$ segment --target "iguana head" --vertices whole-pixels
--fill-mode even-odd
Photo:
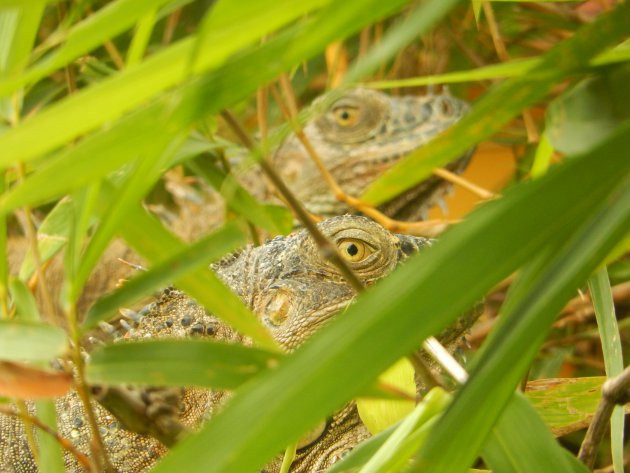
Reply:
[[[356,197],[372,182],[401,158],[422,146],[460,119],[468,110],[468,104],[447,94],[436,95],[393,97],[374,90],[360,88],[349,90],[334,101],[325,96],[314,102],[313,109],[322,109],[318,117],[310,121],[304,129],[305,134],[322,161],[346,193]],[[348,206],[337,201],[326,185],[305,149],[295,136],[291,136],[274,154],[274,163],[288,184],[309,210],[314,213],[327,216],[338,215],[348,211]],[[403,219],[418,219],[446,190],[445,183],[437,178],[432,178],[385,205],[383,209],[388,215]],[[453,170],[461,172],[468,160],[468,154],[450,165]]]
[[[240,294],[278,342],[288,349],[294,349],[310,336],[335,314],[346,307],[355,298],[355,292],[342,276],[338,268],[325,258],[311,236],[305,230],[286,237],[278,237],[257,248],[251,248],[239,254],[238,260],[231,259],[215,266],[220,276],[232,287],[238,287],[243,278],[244,266],[249,267],[250,281],[241,287]],[[392,271],[400,261],[430,243],[424,238],[393,234],[374,222],[364,217],[346,215],[329,219],[317,225],[321,232],[333,243],[340,255],[363,283],[367,287]]]

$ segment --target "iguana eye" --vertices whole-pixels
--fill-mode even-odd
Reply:
[[[357,239],[348,238],[346,239],[342,239],[336,243],[342,257],[349,262],[360,262],[370,255],[373,251],[369,245],[362,241]]]
[[[359,118],[359,112],[358,108],[345,105],[341,105],[343,106],[338,106],[333,109],[332,113],[337,124],[342,127],[348,127],[352,126],[356,124]]]

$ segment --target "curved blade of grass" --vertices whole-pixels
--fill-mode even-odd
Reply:
[[[508,80],[495,87],[473,106],[472,110],[456,124],[425,146],[400,161],[369,186],[360,199],[372,204],[380,204],[394,197],[429,176],[433,168],[447,163],[462,155],[479,142],[495,133],[508,121],[526,107],[535,103],[547,95],[556,84],[586,67],[590,59],[603,50],[623,40],[630,29],[630,4],[620,4],[612,11],[599,17],[597,21],[581,28],[571,38],[560,43],[543,56],[538,64],[525,75]]]
[[[140,62],[146,51],[157,17],[157,9],[155,8],[148,11],[138,19],[135,29],[133,37],[126,55],[126,66],[130,67]]]
[[[62,329],[38,322],[14,320],[0,320],[0,360],[23,361],[49,361],[63,354],[67,347],[67,338],[65,333]]]
[[[65,469],[63,451],[59,443],[55,438],[37,428],[35,432],[38,442],[40,456],[39,471],[42,473],[65,473]],[[40,400],[36,402],[37,414],[38,418],[55,431],[57,431],[57,424],[55,404],[52,400]]]
[[[119,343],[96,349],[92,354],[87,369],[87,379],[89,383],[124,384],[130,383],[157,386],[191,386],[210,387],[220,389],[235,389],[263,371],[277,365],[280,361],[280,354],[241,345],[190,339],[192,340],[160,340]]]
[[[541,58],[530,58],[526,59],[516,59],[498,64],[494,64],[473,69],[405,79],[363,82],[364,87],[380,89],[387,89],[403,87],[414,87],[439,84],[448,84],[509,78],[523,75],[539,64]],[[622,62],[630,61],[630,42],[625,43],[598,55],[589,62],[589,66],[593,67]]]
[[[627,175],[622,187],[591,220],[586,220],[579,232],[565,245],[552,255],[546,255],[534,270],[527,273],[527,278],[536,278],[521,284],[518,291],[514,291],[511,303],[504,306],[505,311],[500,323],[474,361],[469,380],[458,393],[455,400],[436,427],[432,435],[419,454],[418,464],[431,472],[463,472],[473,461],[483,440],[489,432],[531,362],[558,312],[580,284],[593,271],[619,239],[623,236],[630,223],[630,188]],[[461,421],[463,414],[467,417],[469,424],[462,428]]]
[[[589,288],[595,312],[602,348],[606,373],[608,379],[617,376],[624,370],[619,328],[617,322],[611,288],[606,268],[604,267],[595,273],[589,280]],[[615,473],[624,473],[624,422],[625,415],[623,406],[616,406],[611,417],[611,450]]]
[[[152,291],[168,284],[188,271],[206,266],[229,252],[233,251],[246,243],[247,239],[239,224],[233,221],[227,223],[220,229],[210,235],[187,247],[184,251],[173,254],[166,260],[155,266],[151,270],[136,277],[125,283],[123,287],[111,294],[102,298],[91,307],[82,325],[84,330],[92,328],[100,321],[106,319],[121,307],[125,306]]]
[[[197,433],[184,440],[153,469],[155,473],[183,471],[211,473],[216,472],[254,471],[296,439],[307,429],[371,384],[376,377],[396,360],[417,348],[423,339],[442,330],[496,284],[534,256],[548,242],[571,234],[600,204],[630,171],[627,149],[630,145],[630,133],[621,133],[591,153],[567,161],[537,180],[517,186],[505,193],[505,197],[479,208],[464,222],[446,232],[438,243],[400,267],[394,274],[372,287],[340,316],[332,321],[289,357],[274,372],[263,373],[256,383],[240,390],[225,408]],[[468,425],[469,412],[457,418],[458,425],[450,434]],[[452,448],[464,448],[457,442]]]

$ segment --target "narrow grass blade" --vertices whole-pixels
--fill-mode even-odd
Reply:
[[[606,268],[604,267],[595,273],[589,280],[589,288],[595,312],[602,348],[607,378],[611,378],[620,374],[624,370],[619,328],[617,322],[611,288]],[[624,473],[624,423],[625,415],[623,406],[616,406],[611,417],[611,449],[615,473]]]
[[[0,320],[0,360],[21,361],[49,361],[63,354],[67,347],[67,339],[65,333],[62,329],[41,323],[13,320]]]
[[[65,473],[65,469],[63,451],[57,440],[49,434],[43,432],[39,429],[35,430],[38,442],[40,458],[39,471],[42,473]],[[57,431],[56,412],[54,401],[50,400],[40,400],[36,402],[37,415],[39,419],[55,431]]]
[[[448,84],[509,78],[523,75],[540,63],[541,58],[531,58],[527,59],[514,59],[503,63],[484,66],[473,69],[426,76],[394,80],[372,81],[362,84],[366,87],[381,89],[387,89],[405,87],[414,87],[441,84]],[[589,67],[594,67],[630,61],[630,43],[626,42],[595,57],[589,62]]]
[[[96,302],[90,309],[83,323],[83,330],[91,329],[100,321],[112,315],[118,308],[123,307],[154,290],[167,285],[181,276],[188,271],[203,267],[245,244],[246,240],[245,234],[236,222],[230,222],[212,234],[189,246],[183,252],[178,252],[146,272],[125,283],[123,287]]]
[[[630,26],[630,5],[626,3],[617,5],[615,10],[599,17],[597,21],[581,28],[569,39],[559,44],[543,56],[540,62],[524,76],[511,79],[495,87],[476,103],[470,113],[439,137],[400,161],[369,186],[361,198],[370,204],[381,204],[429,176],[433,168],[445,164],[462,155],[477,143],[493,134],[523,109],[546,96],[556,84],[587,66],[590,59],[603,50],[619,42],[626,36]]]
[[[155,340],[124,343],[119,343],[96,349],[92,354],[87,369],[87,378],[90,383],[117,384],[125,384],[129,383],[156,386],[191,386],[210,387],[220,389],[235,389],[263,371],[280,363],[280,355],[260,349],[205,340]]]

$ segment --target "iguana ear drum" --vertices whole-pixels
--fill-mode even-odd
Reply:
[[[387,119],[388,115],[389,105],[380,92],[363,89],[357,89],[351,91],[333,103],[323,115],[315,122],[326,141],[343,144],[353,144],[368,141],[376,135]]]

